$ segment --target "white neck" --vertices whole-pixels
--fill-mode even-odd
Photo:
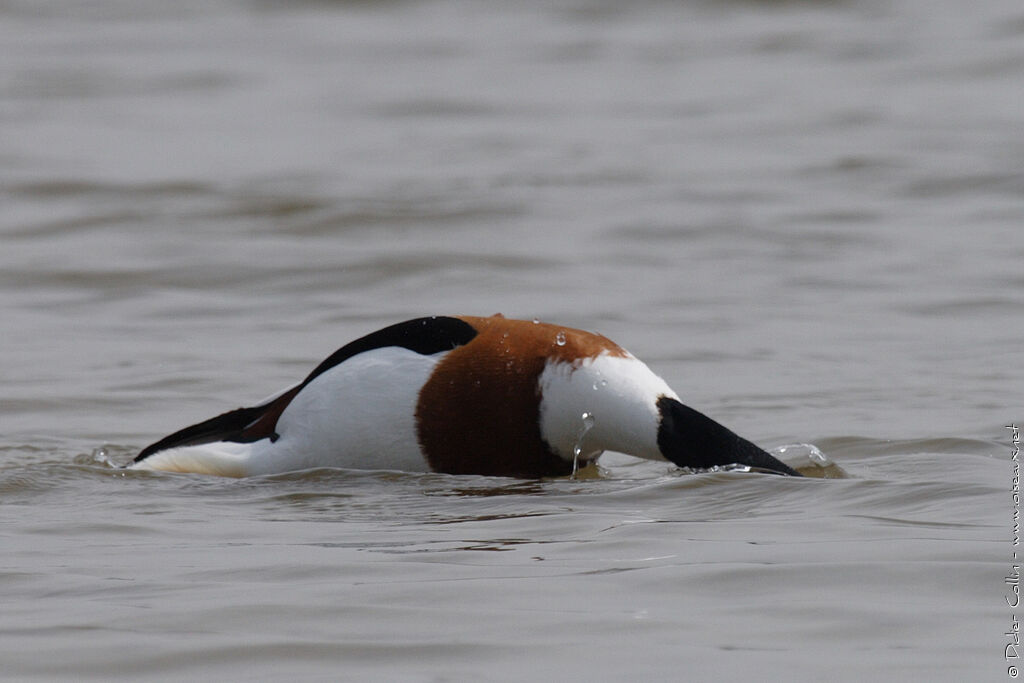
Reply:
[[[540,422],[542,436],[555,453],[568,460],[573,460],[575,448],[579,447],[581,458],[592,459],[606,449],[648,459],[664,460],[656,441],[660,417],[656,404],[659,395],[678,398],[668,385],[643,363],[632,356],[620,357],[602,354],[594,358],[583,359],[582,363],[549,362],[539,379],[541,395]]]

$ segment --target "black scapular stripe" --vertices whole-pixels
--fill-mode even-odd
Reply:
[[[449,350],[468,343],[477,335],[477,331],[468,323],[455,317],[435,316],[415,319],[395,324],[369,334],[343,346],[318,365],[300,384],[264,404],[236,409],[178,431],[144,448],[133,461],[138,462],[155,453],[172,448],[224,441],[250,443],[265,438],[276,439],[276,421],[294,396],[317,377],[355,355],[378,348],[401,347],[422,355],[430,355]]]
[[[339,349],[317,366],[303,382],[303,387],[321,374],[360,353],[380,348],[401,347],[423,355],[431,355],[465,345],[477,335],[477,331],[468,323],[458,318],[442,316],[434,316],[414,319],[391,325],[347,344]]]

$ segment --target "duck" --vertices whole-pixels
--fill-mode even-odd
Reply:
[[[175,432],[140,450],[129,469],[242,477],[276,474],[323,467],[494,476],[526,479],[568,476],[610,451],[700,471],[738,464],[754,472],[803,476],[796,470],[714,420],[684,404],[666,382],[627,350],[600,334],[534,320],[520,320],[495,316],[430,316],[392,324],[342,346],[313,369],[302,381],[252,406],[234,409]]]

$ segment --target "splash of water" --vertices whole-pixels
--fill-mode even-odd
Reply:
[[[100,447],[94,448],[91,454],[91,459],[93,463],[116,469],[117,465],[112,459],[107,448],[102,446]]]
[[[849,476],[845,470],[833,461],[814,444],[806,443],[796,443],[780,446],[772,449],[772,453],[782,461],[799,470],[807,477],[824,478],[844,478]]]
[[[592,413],[588,412],[583,412],[581,416],[582,426],[578,434],[573,450],[573,466],[571,478],[575,479],[579,469],[579,460],[582,454],[582,442],[587,433],[594,427],[595,419]]]
[[[797,443],[784,445],[773,449],[779,458],[786,459],[798,459],[802,457],[807,459],[812,463],[820,467],[826,467],[834,463],[814,444],[806,443]]]

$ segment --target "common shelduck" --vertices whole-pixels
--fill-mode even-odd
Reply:
[[[346,344],[316,367],[303,381],[253,407],[237,409],[173,433],[140,451],[130,468],[241,477],[323,467],[441,472],[530,478],[567,475],[609,450],[697,469],[733,464],[799,477],[800,473],[715,421],[681,403],[670,387],[632,354],[603,336],[556,325],[504,318],[501,314],[489,317],[425,317],[392,325]]]

